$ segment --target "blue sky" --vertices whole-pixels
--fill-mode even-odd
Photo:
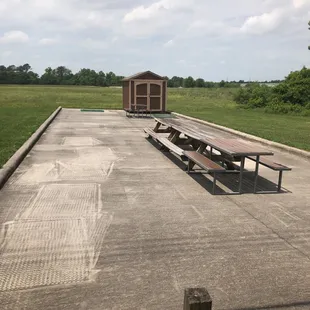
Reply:
[[[266,80],[282,78],[292,70],[300,69],[303,65],[310,66],[310,51],[306,48],[310,43],[310,33],[307,24],[310,19],[310,0],[129,0],[0,0],[0,63],[5,65],[29,63],[35,71],[42,73],[46,67],[64,65],[75,71],[85,67],[97,70],[112,71],[120,75],[128,75],[145,70],[152,70],[161,75],[174,76],[172,75],[201,77],[207,80],[236,79]]]

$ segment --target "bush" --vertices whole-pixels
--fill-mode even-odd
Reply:
[[[246,108],[260,108],[265,107],[265,111],[273,113],[290,113],[306,115],[310,115],[310,70],[305,67],[299,71],[291,72],[282,83],[273,88],[265,85],[261,85],[257,83],[250,84],[246,87],[238,91],[234,97],[234,99],[237,103]]]
[[[305,105],[305,109],[310,110],[310,102],[309,102]]]
[[[275,98],[269,102],[265,109],[265,112],[281,114],[290,114],[288,113],[299,114],[301,113],[305,110],[299,105],[294,105],[286,103],[282,101],[278,98]]]
[[[265,85],[260,86],[258,83],[253,83],[242,89],[238,90],[238,91],[234,97],[234,100],[239,104],[254,108],[265,107],[268,102],[268,101],[272,95],[271,88]]]

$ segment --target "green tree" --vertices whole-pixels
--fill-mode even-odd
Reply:
[[[4,84],[7,83],[8,79],[7,74],[7,69],[4,65],[0,65],[0,84]]]
[[[226,86],[226,82],[223,80],[221,80],[220,84],[219,82],[219,87],[223,88],[224,87]]]
[[[96,86],[97,84],[98,75],[94,70],[83,68],[76,74],[76,84],[79,85],[83,85]]]
[[[310,26],[310,21],[308,22],[308,26]],[[309,51],[310,49],[310,44],[308,47]],[[308,28],[310,31],[310,27]]]
[[[196,85],[196,87],[201,88],[205,87],[205,83],[204,79],[200,78],[198,78],[195,83]]]
[[[168,87],[178,88],[183,86],[183,83],[184,79],[180,77],[176,76],[173,76],[168,82]]]
[[[184,80],[184,87],[187,88],[191,88],[195,87],[195,79],[194,81],[193,77],[190,76],[185,79]]]
[[[57,77],[55,76],[55,72],[51,67],[47,67],[49,68],[46,68],[44,73],[41,77],[40,79],[40,83],[46,85],[53,85],[57,84]]]
[[[104,72],[103,71],[99,71],[97,79],[97,85],[100,86],[106,86],[106,76]]]
[[[71,80],[73,76],[72,71],[64,66],[60,66],[53,70],[53,74],[56,78],[57,82],[57,84],[63,85],[61,84],[70,84],[70,80]]]
[[[214,88],[215,87],[215,83],[214,82],[206,81],[205,83],[205,87],[208,88]]]

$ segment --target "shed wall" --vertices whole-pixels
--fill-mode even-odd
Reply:
[[[125,81],[127,82],[123,82],[123,107],[125,110],[129,109],[129,82]]]
[[[135,96],[134,85],[134,81],[130,81],[130,86],[131,84],[130,88],[131,86],[131,103],[134,104],[135,100]]]
[[[165,112],[166,110],[166,106],[167,90],[167,81],[164,81],[163,84],[163,100],[162,111]]]

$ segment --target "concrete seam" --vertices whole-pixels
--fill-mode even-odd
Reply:
[[[45,121],[25,143],[19,148],[9,160],[5,163],[3,167],[0,171],[0,191],[2,187],[3,187],[10,177],[18,167],[23,160],[27,155],[48,127],[57,116],[62,109],[62,107],[58,107]]]
[[[223,126],[212,123],[192,117],[181,114],[180,113],[172,112],[173,115],[200,123],[214,128],[239,136],[248,140],[257,142],[276,148],[281,150],[295,155],[300,156],[306,159],[310,159],[310,152],[296,148],[292,147],[272,141],[242,132]]]

